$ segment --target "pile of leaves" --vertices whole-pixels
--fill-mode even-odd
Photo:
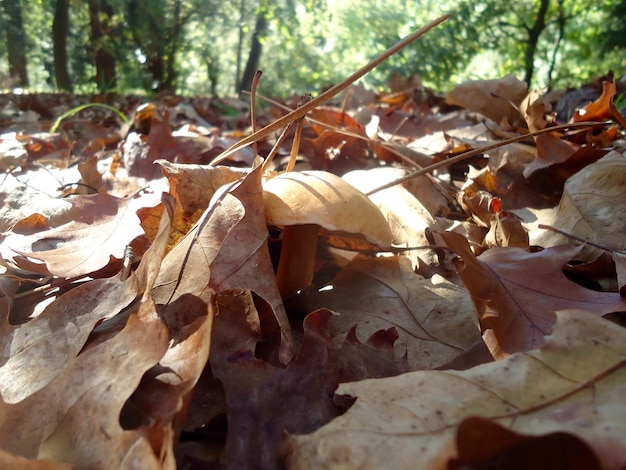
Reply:
[[[247,102],[166,97],[147,104],[133,97],[108,97],[107,106],[88,106],[56,123],[55,119],[86,101],[74,96],[2,96],[0,150],[1,181],[0,378],[0,467],[5,468],[310,468],[533,468],[623,468],[626,464],[626,333],[620,323],[626,310],[626,167],[619,85],[609,78],[576,90],[536,94],[513,77],[462,84],[443,98],[423,89],[417,80],[393,79],[388,93],[376,95],[357,85],[327,105],[310,111],[302,123],[296,173],[312,170],[334,173],[368,196],[387,222],[392,244],[378,247],[362,233],[319,232],[312,282],[294,295],[281,295],[275,278],[280,257],[301,255],[281,249],[284,227],[272,223],[266,212],[268,182],[288,164],[294,132],[276,145],[277,157],[264,171],[260,156],[268,156],[280,133],[273,133],[209,164],[250,131]],[[268,107],[257,116],[257,127],[277,121],[296,101]]]

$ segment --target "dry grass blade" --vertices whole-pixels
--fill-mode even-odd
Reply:
[[[220,163],[238,150],[262,139],[274,132],[284,127],[295,120],[303,118],[308,112],[326,102],[348,87],[357,80],[365,75],[393,55],[448,19],[450,15],[446,14],[419,29],[396,44],[372,60],[363,67],[338,84],[329,89],[311,101],[298,108],[260,130],[243,139],[224,151],[210,163],[213,167]]]

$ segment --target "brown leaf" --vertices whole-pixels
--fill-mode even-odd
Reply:
[[[271,304],[288,345],[292,345],[291,330],[277,287],[267,245],[267,230],[261,185],[261,167],[257,167],[238,182],[223,186],[213,198],[209,206],[195,226],[165,258],[153,295],[157,304],[169,304],[184,294],[193,294],[210,304],[213,293],[236,288],[252,289]]]
[[[541,222],[553,226],[580,239],[591,241],[611,249],[620,251],[626,248],[624,237],[624,220],[626,220],[626,205],[616,201],[626,201],[626,160],[622,154],[613,151],[594,163],[589,165],[568,179],[565,185],[563,195],[553,218]],[[543,231],[535,234],[532,242],[544,246],[552,246],[571,241],[564,236],[553,232]],[[589,246],[584,246],[580,259],[590,260],[598,256],[602,250]]]
[[[30,177],[28,185],[21,182],[10,174],[6,175],[0,187],[0,231],[7,232],[15,223],[36,213],[45,216],[51,226],[57,226],[72,221],[74,208],[70,201],[49,195],[48,191],[51,185],[58,185],[54,178],[46,172],[40,172]]]
[[[566,468],[574,470],[601,470],[600,463],[593,450],[579,438],[566,432],[554,432],[540,436],[532,436],[512,432],[499,424],[484,418],[470,417],[465,419],[459,424],[456,439],[456,444],[458,451],[458,456],[450,461],[449,469],[460,469],[469,466],[483,468],[487,466],[506,466],[507,470],[521,470],[531,468]]]
[[[441,234],[451,250],[462,258],[461,277],[471,295],[479,317],[484,339],[493,356],[499,360],[515,352],[538,348],[544,341],[544,336],[551,334],[557,311],[577,308],[599,315],[626,310],[626,301],[617,294],[589,290],[569,280],[563,273],[563,266],[578,253],[579,249],[566,246],[558,246],[534,253],[520,248],[494,248],[483,252],[478,259],[473,255],[466,239],[459,234],[448,232]]]
[[[451,360],[471,345],[479,337],[469,299],[463,290],[437,276],[430,280],[425,279],[412,271],[408,260],[400,258],[374,258],[357,257],[343,268],[330,283],[332,290],[323,289],[319,292],[309,294],[306,298],[307,309],[328,308],[341,314],[331,319],[329,325],[330,334],[336,344],[340,344],[352,329],[356,328],[356,336],[363,341],[379,330],[386,330],[391,327],[397,330],[400,339],[395,345],[397,357],[405,355],[412,370],[435,368]]]
[[[458,468],[449,466],[452,460],[467,455],[469,432],[483,433],[484,437],[472,441],[477,447],[471,450],[474,456],[489,455],[519,441],[535,444],[526,448],[534,454],[525,456],[529,462],[562,462],[575,457],[593,466],[598,461],[601,468],[618,470],[626,465],[626,447],[624,440],[626,408],[623,397],[626,386],[626,334],[622,327],[580,311],[561,311],[553,333],[540,350],[512,355],[505,360],[483,365],[464,371],[420,371],[389,378],[343,384],[336,390],[336,400],[356,399],[354,405],[344,414],[312,434],[304,436],[289,435],[281,447],[289,469],[328,468],[340,463],[346,468],[413,468],[417,461],[422,469]],[[591,451],[579,448],[575,454],[571,447],[554,460],[543,453],[545,449],[555,450],[558,443],[549,441],[557,434],[566,439],[582,441]],[[518,450],[509,454],[503,453],[496,468],[513,468],[520,455]],[[481,424],[488,422],[498,426],[490,432],[505,440],[493,442],[485,433],[489,431]],[[468,420],[478,416],[482,421]],[[523,436],[535,436],[532,441]]]
[[[74,220],[58,227],[33,233],[20,234],[20,226],[15,227],[0,248],[3,258],[10,260],[19,267],[45,275],[53,275],[61,277],[72,277],[84,275],[98,270],[106,266],[112,258],[122,259],[126,245],[143,234],[138,218],[132,208],[136,203],[129,199],[118,199],[107,194],[98,194],[87,196],[77,196],[72,199]]]
[[[167,306],[160,314],[167,324],[170,335],[170,346],[157,365],[145,373],[137,389],[126,403],[120,418],[120,423],[127,424],[126,429],[137,429],[141,425],[147,427],[155,425],[159,428],[172,429],[172,442],[177,442],[188,410],[194,389],[207,363],[211,342],[212,321],[214,314],[214,305],[207,305],[202,299],[186,293]]]
[[[589,121],[600,121],[611,117],[610,106],[611,101],[616,92],[616,86],[614,82],[603,81],[603,86],[602,95],[595,101],[580,109],[576,110],[573,118],[574,122]]]
[[[133,466],[144,468],[173,468],[172,433],[166,424],[142,428],[135,432],[126,431],[120,426],[119,415],[125,401],[135,388],[145,371],[156,363],[165,352],[168,342],[166,328],[156,314],[151,300],[144,294],[143,302],[135,304],[128,315],[117,315],[111,322],[121,325],[119,331],[86,341],[86,336],[100,320],[113,316],[137,297],[138,292],[150,289],[167,243],[172,200],[165,194],[163,200],[168,216],[163,218],[160,231],[154,243],[145,253],[135,276],[123,283],[118,277],[104,280],[95,280],[74,289],[57,299],[36,319],[11,331],[4,327],[2,338],[13,341],[6,346],[14,349],[3,368],[3,374],[15,365],[20,365],[20,373],[12,378],[24,376],[21,383],[2,382],[11,386],[2,390],[0,433],[4,449],[29,458],[46,458],[95,468]],[[160,443],[154,438],[155,432],[163,436]],[[100,325],[102,332],[106,330],[107,321]]]
[[[565,162],[573,155],[578,147],[551,133],[544,133],[535,137],[535,141],[537,150],[536,158],[531,163],[526,166],[523,173],[524,177],[528,178],[533,173],[539,169],[548,167],[556,164]]]
[[[1,449],[0,450],[0,467],[6,470],[69,470],[73,467],[68,464],[64,464],[51,461],[50,460],[36,459],[29,460],[22,457],[14,455]]]
[[[426,235],[427,231],[437,229],[437,223],[434,217],[421,202],[403,186],[397,185],[369,196],[387,220],[393,234],[395,247],[427,247],[430,243]],[[384,167],[367,170],[357,170],[345,174],[342,178],[356,188],[365,193],[406,175],[405,171]],[[414,249],[407,251],[402,254],[411,260],[414,268],[419,267],[426,272],[438,263],[437,256],[434,250],[424,248],[418,250]],[[437,192],[434,186],[429,185],[431,192]]]
[[[457,105],[482,114],[497,123],[505,122],[511,125],[525,125],[523,117],[515,106],[520,104],[527,94],[527,87],[525,83],[517,79],[512,75],[508,75],[500,79],[492,80],[478,80],[468,81],[456,86],[453,90],[446,95],[446,101],[450,104]]]
[[[159,166],[153,164],[159,159],[173,160],[177,154],[177,145],[172,136],[172,131],[169,120],[169,111],[166,110],[161,117],[156,112],[152,118],[149,135],[147,140],[144,144],[141,137],[136,134],[131,134],[126,138],[123,146],[124,152],[124,162],[130,176],[140,177],[151,180],[160,176]]]
[[[123,283],[119,275],[112,278],[95,280],[75,288],[59,297],[38,316],[29,322],[21,325],[9,325],[8,321],[0,326],[0,349],[3,353],[1,358],[0,377],[0,394],[6,403],[16,403],[44,387],[60,373],[76,356],[82,348],[89,334],[97,323],[115,315],[134,300],[138,293],[138,284],[134,275]]]
[[[3,418],[0,424],[0,436],[4,450],[30,458],[38,457],[76,464],[88,464],[93,467],[119,467],[124,462],[143,468],[155,468],[157,459],[142,432],[124,431],[117,420],[124,402],[137,385],[143,373],[161,358],[167,347],[167,336],[165,327],[153,313],[153,308],[148,301],[130,315],[124,329],[112,338],[84,351],[78,356],[67,362],[64,369],[42,389],[14,404],[0,403]]]
[[[227,468],[276,468],[278,464],[278,445],[285,432],[311,432],[341,413],[332,400],[332,393],[340,382],[361,378],[394,375],[406,370],[406,364],[394,357],[393,348],[394,335],[379,335],[364,343],[350,335],[342,345],[337,345],[329,339],[328,320],[335,315],[326,309],[309,314],[304,323],[304,336],[302,348],[297,357],[283,370],[255,357],[253,337],[250,327],[255,317],[254,307],[245,293],[238,298],[230,298],[230,308],[220,304],[220,313],[215,320],[215,355],[211,354],[211,366],[216,378],[223,382],[228,408],[228,436],[225,448],[220,457],[220,466]]]

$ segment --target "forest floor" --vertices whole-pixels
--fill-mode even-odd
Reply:
[[[392,79],[386,92],[375,94],[358,84],[294,122],[281,141],[280,128],[241,148],[232,147],[252,133],[250,103],[244,99],[0,94],[0,468],[416,468],[549,468],[614,469],[626,467],[626,332],[623,327],[626,304],[626,120],[619,110],[624,85],[605,76],[582,88],[540,94],[509,75],[498,80],[467,82],[441,97],[420,86],[418,79]],[[255,131],[273,123],[298,106],[296,97],[257,109]],[[292,157],[296,157],[294,171],[282,173]]]

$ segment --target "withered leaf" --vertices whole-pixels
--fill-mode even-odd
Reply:
[[[88,274],[106,266],[112,258],[123,259],[125,247],[144,233],[133,208],[137,206],[132,199],[119,199],[103,193],[94,195],[77,196],[72,199],[74,220],[57,227],[32,233],[20,233],[20,226],[15,227],[0,248],[2,257],[13,262],[19,267],[44,275],[53,275],[61,277],[74,277]]]
[[[394,327],[400,339],[395,343],[397,357],[405,355],[412,370],[435,368],[451,360],[480,338],[469,298],[464,290],[437,276],[429,280],[413,272],[408,260],[403,258],[369,258],[359,256],[343,268],[330,282],[331,289],[323,289],[319,292],[309,294],[305,299],[308,309],[328,308],[341,314],[330,319],[329,328],[331,336],[337,344],[341,343],[348,333],[355,328],[357,337],[364,341],[377,331]]]
[[[615,293],[604,293],[587,289],[569,280],[563,273],[563,266],[578,253],[579,248],[564,246],[553,247],[534,253],[522,248],[492,248],[482,253],[478,258],[471,252],[468,242],[463,236],[447,231],[442,236],[450,248],[462,258],[463,263],[460,274],[472,298],[479,317],[484,339],[494,357],[503,358],[515,352],[538,348],[544,341],[544,337],[552,332],[557,310],[580,309],[598,315],[626,311],[626,300]]]
[[[593,467],[598,461],[604,469],[620,469],[626,464],[626,447],[624,440],[626,409],[623,398],[626,387],[626,334],[622,327],[580,311],[560,311],[553,333],[541,349],[513,355],[502,361],[481,365],[465,371],[418,371],[390,378],[368,380],[340,385],[336,393],[337,400],[347,397],[357,400],[346,413],[310,435],[300,436],[289,435],[283,445],[283,454],[289,469],[326,468],[341,464],[344,468],[412,468],[417,461],[422,469],[445,469],[455,459],[469,432],[481,432],[481,426],[462,429],[467,420],[477,416],[512,433],[549,439],[551,433],[567,434],[583,442],[592,451],[577,454]],[[474,454],[484,452],[486,456],[507,446],[507,441],[476,440]],[[503,460],[498,466],[516,469],[515,461]],[[530,451],[541,452],[550,444],[545,442]],[[534,455],[535,462],[541,461],[541,455]]]
[[[326,309],[309,314],[304,323],[304,337],[302,347],[297,357],[283,370],[255,357],[255,343],[250,341],[255,336],[250,329],[254,315],[254,308],[244,295],[239,299],[231,298],[230,307],[221,304],[220,313],[215,320],[215,349],[212,353],[211,366],[215,376],[223,383],[228,410],[228,435],[226,445],[220,457],[220,466],[231,468],[276,468],[278,464],[278,445],[286,431],[299,433],[312,431],[339,414],[341,410],[332,402],[332,394],[339,383],[359,378],[395,375],[407,369],[406,363],[394,357],[393,348],[394,335],[362,342],[350,335],[342,345],[337,345],[329,338],[328,321],[334,314]]]

